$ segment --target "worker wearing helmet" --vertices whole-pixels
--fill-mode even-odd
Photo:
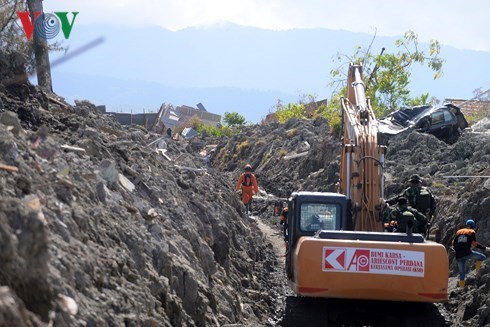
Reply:
[[[246,164],[245,167],[245,172],[241,174],[237,182],[236,188],[237,192],[241,190],[242,194],[242,203],[246,206],[247,210],[247,215],[251,211],[251,207],[253,195],[257,194],[259,190],[257,181],[255,176],[252,172],[252,168],[250,164]]]
[[[430,190],[426,187],[422,185],[422,178],[416,174],[411,176],[408,180],[409,187],[405,189],[402,193],[386,201],[390,205],[395,205],[400,197],[404,197],[408,199],[409,206],[415,209],[425,215],[430,219],[434,215],[436,208],[436,202],[435,198]]]
[[[482,253],[471,249],[475,247],[487,252],[487,248],[476,241],[475,221],[469,218],[466,222],[466,227],[458,230],[456,234],[452,244],[455,251],[457,264],[459,272],[459,285],[462,289],[465,285],[465,264],[466,260],[471,259],[476,259],[476,270],[479,271],[482,261],[487,257]]]

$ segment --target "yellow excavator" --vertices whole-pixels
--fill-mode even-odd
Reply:
[[[334,298],[421,302],[442,302],[448,299],[448,281],[449,269],[447,252],[443,245],[427,240],[420,234],[412,233],[409,228],[407,233],[384,232],[382,215],[384,207],[384,184],[383,173],[386,148],[379,139],[377,121],[365,92],[362,76],[362,66],[351,64],[349,68],[347,97],[341,99],[342,106],[343,132],[339,193],[307,192],[303,191],[293,193],[288,202],[288,251],[286,255],[286,271],[291,289],[300,296]]]

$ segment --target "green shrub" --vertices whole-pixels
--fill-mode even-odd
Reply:
[[[341,135],[342,127],[341,111],[340,96],[337,96],[332,99],[333,100],[327,104],[329,105],[324,105],[320,106],[318,110],[318,114],[327,119],[329,125],[331,129],[331,133],[334,135],[339,136]]]
[[[250,147],[250,143],[248,141],[244,141],[237,145],[236,152],[236,154],[241,157],[242,156],[246,153],[247,149]]]
[[[258,139],[260,140],[256,141],[255,145],[258,146],[263,146],[267,144],[267,141],[263,139]]]
[[[290,103],[285,106],[284,107],[281,103],[277,105],[278,109],[277,108],[276,115],[277,119],[280,123],[284,123],[288,121],[288,120],[292,118],[303,119],[307,118],[306,115],[305,104],[300,104]]]
[[[271,159],[272,155],[269,153],[266,154],[266,155],[262,157],[261,164],[262,165],[264,165],[267,161]]]
[[[296,128],[294,128],[287,131],[287,138],[289,139],[294,138],[298,133],[298,129]]]

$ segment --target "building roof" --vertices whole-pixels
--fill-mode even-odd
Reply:
[[[444,102],[453,104],[459,107],[460,107],[464,114],[472,114],[484,112],[490,110],[490,101],[474,100],[457,99],[445,98]]]

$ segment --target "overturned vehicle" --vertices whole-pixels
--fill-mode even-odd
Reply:
[[[395,135],[408,130],[415,130],[420,132],[432,134],[441,140],[449,144],[455,143],[461,134],[463,129],[467,128],[468,124],[460,108],[452,104],[445,104],[441,106],[421,106],[410,108],[404,108],[395,111],[379,121],[379,127],[381,134],[388,136]]]

